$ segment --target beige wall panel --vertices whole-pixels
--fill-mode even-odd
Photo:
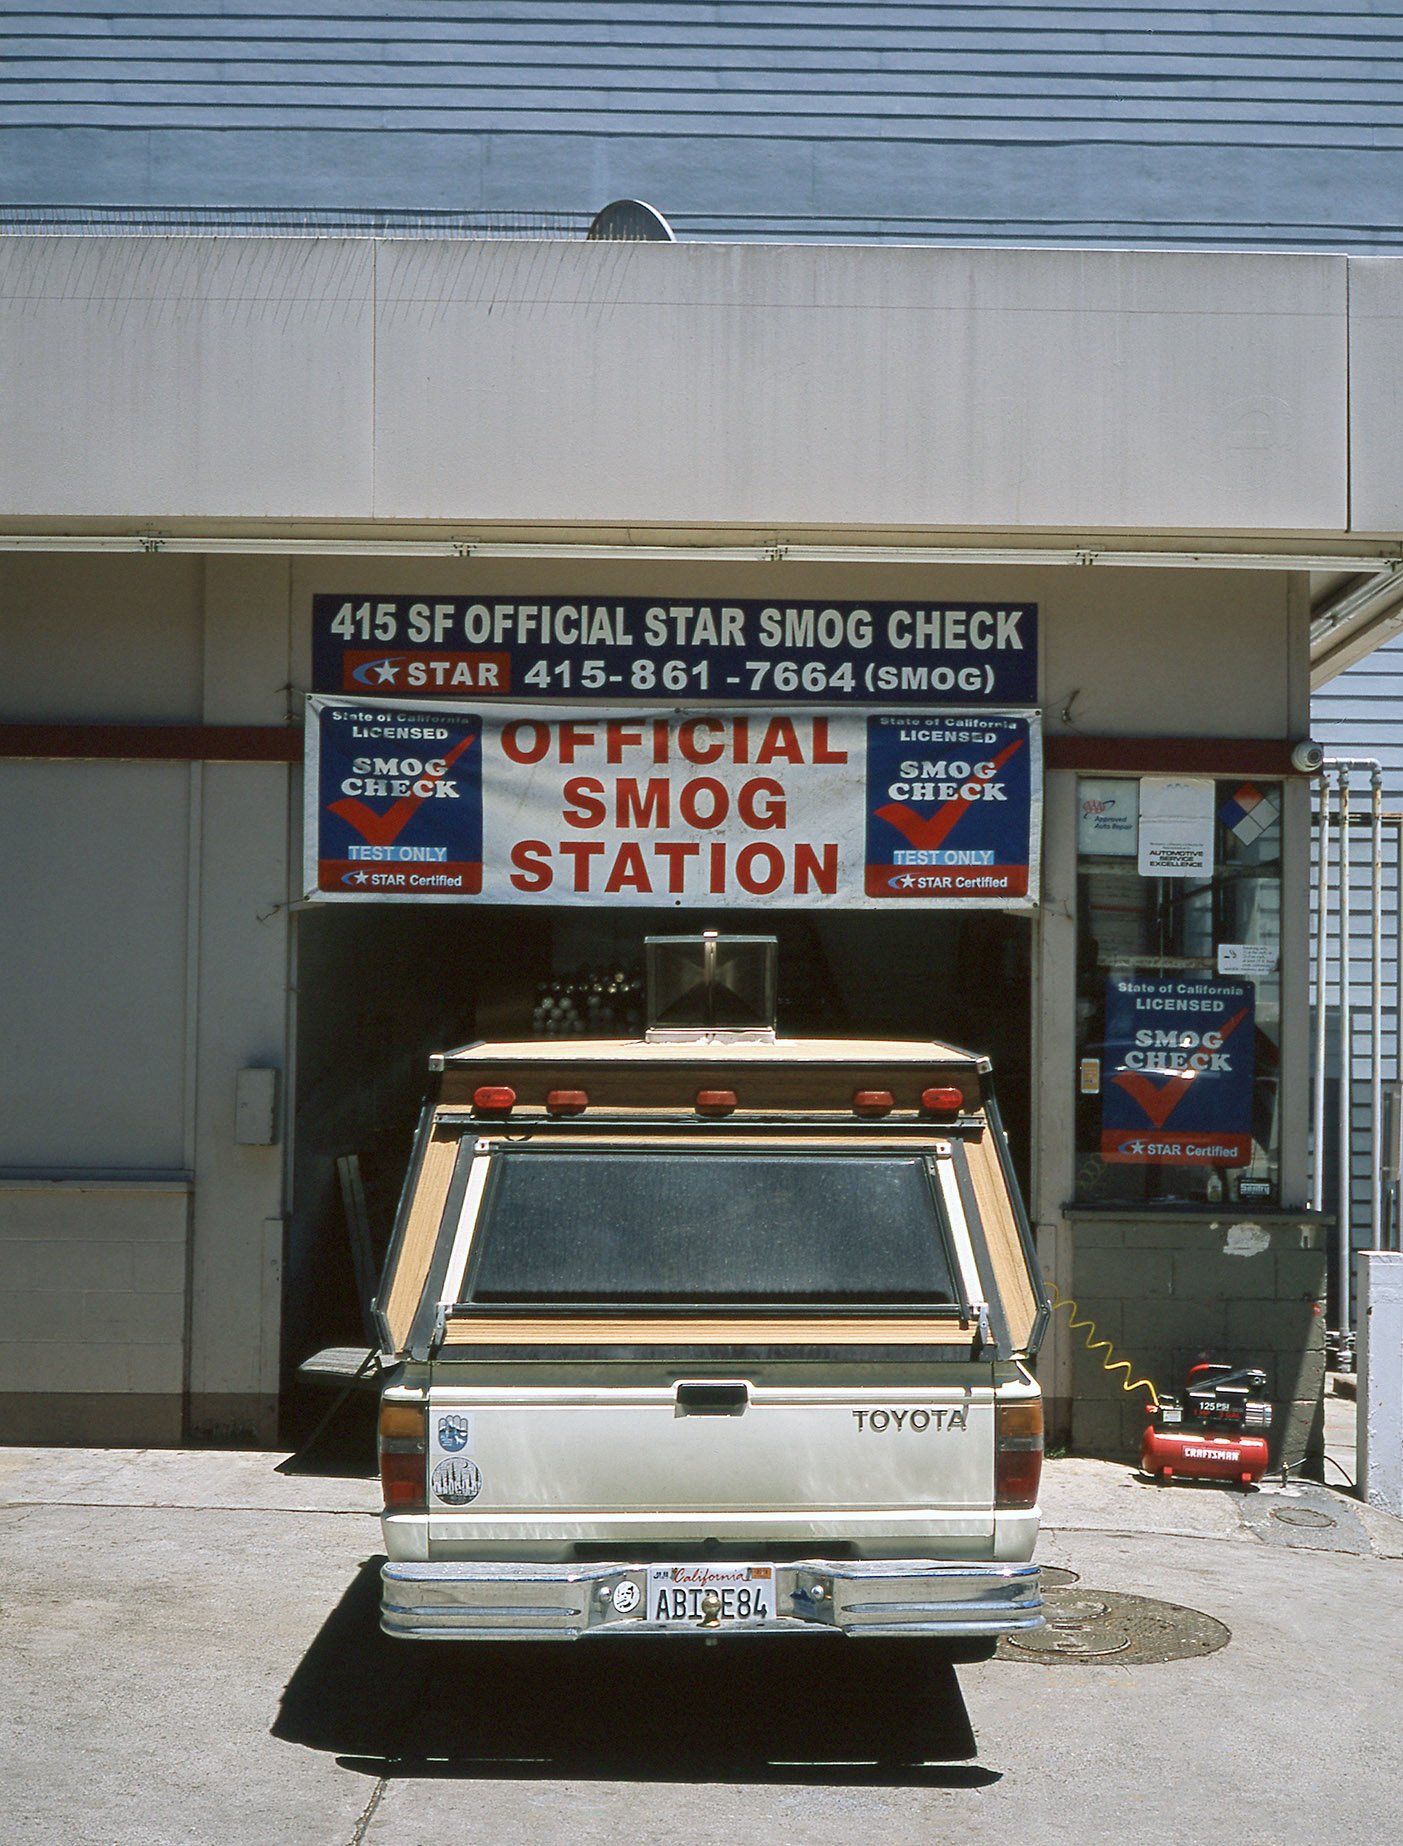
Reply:
[[[286,1070],[288,770],[280,765],[210,764],[203,775],[198,1071],[195,1134],[196,1173],[191,1334],[191,1391],[195,1398],[234,1398],[276,1392],[278,1367],[277,1266],[282,1256],[267,1222],[282,1212],[283,1146],[245,1146],[235,1143],[236,1073],[246,1065]]]
[[[182,1119],[185,1066],[185,986],[189,768],[177,763],[8,761],[0,761],[0,862],[5,868],[5,977],[0,990],[0,1169],[181,1170],[185,1165]]]
[[[1233,571],[1173,572],[1093,569],[1047,572],[1042,581],[1043,700],[1049,732],[1116,735],[1287,737],[1295,703],[1292,673],[1298,671],[1288,574]]]
[[[194,722],[200,716],[202,559],[185,557],[8,554],[0,558],[0,722]]]
[[[1359,532],[1396,532],[1403,527],[1403,460],[1400,456],[1400,433],[1403,429],[1403,257],[1351,258],[1349,264],[1350,396],[1350,524]]]
[[[367,240],[69,237],[0,239],[0,347],[7,352],[0,389],[5,439],[0,446],[0,510],[48,519],[106,515],[158,519],[186,516],[363,516],[370,500],[373,245]]]
[[[42,1187],[0,1182],[0,1272],[6,1276],[6,1325],[19,1336],[0,1343],[0,1395],[11,1392],[75,1393],[84,1392],[180,1394],[183,1374],[188,1194],[183,1186],[84,1185],[50,1184]]]
[[[293,710],[301,721],[301,710],[289,695],[289,602],[290,562],[280,557],[210,556],[204,560],[206,611],[203,660],[204,680],[203,715],[206,724],[282,724]],[[310,623],[310,603],[299,621],[304,630]]]
[[[1330,257],[823,247],[399,242],[381,246],[377,289],[376,516],[445,519],[786,522],[887,525],[1340,528],[1345,524],[1346,346],[1344,260]]]

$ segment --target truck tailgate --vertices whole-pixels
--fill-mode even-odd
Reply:
[[[430,1544],[432,1551],[473,1538],[580,1538],[625,1528],[641,1535],[652,1517],[660,1533],[744,1531],[749,1514],[790,1514],[795,1535],[823,1530],[835,1514],[847,1529],[907,1533],[927,1521],[948,1537],[987,1538],[993,1530],[994,1392],[987,1366],[982,1381],[921,1386],[815,1387],[707,1378],[653,1386],[474,1390],[451,1383],[451,1367],[437,1366],[429,1397]]]

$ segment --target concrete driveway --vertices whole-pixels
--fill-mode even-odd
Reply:
[[[1115,1464],[1064,1460],[1047,1466],[1042,1557],[1072,1594],[1121,1593],[1186,1606],[1232,1631],[1218,1651],[1156,1664],[1030,1655],[934,1672],[902,1644],[813,1641],[459,1647],[391,1642],[377,1631],[377,1488],[366,1475],[286,1474],[265,1454],[0,1449],[0,1658],[6,1714],[0,1756],[7,1846],[262,1846],[428,1846],[428,1842],[932,1842],[1057,1833],[1094,1841],[1377,1841],[1403,1836],[1403,1775],[1397,1743],[1403,1648],[1403,1525],[1309,1484],[1245,1495],[1209,1487],[1153,1488]]]

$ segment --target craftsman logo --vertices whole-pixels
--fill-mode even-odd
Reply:
[[[968,1407],[903,1409],[853,1409],[851,1413],[860,1432],[880,1433],[889,1430],[921,1433],[932,1430],[965,1430],[967,1426]]]

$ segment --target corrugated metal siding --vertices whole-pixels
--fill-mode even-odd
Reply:
[[[137,0],[101,7],[76,0],[41,0],[0,12],[0,185],[11,204],[334,209],[344,212],[549,210],[584,214],[616,196],[646,195],[690,236],[1373,248],[1403,247],[1403,27],[1398,0],[1385,4],[1043,5],[654,0],[647,4],[529,4],[524,0],[352,0],[318,11],[283,0]]]

